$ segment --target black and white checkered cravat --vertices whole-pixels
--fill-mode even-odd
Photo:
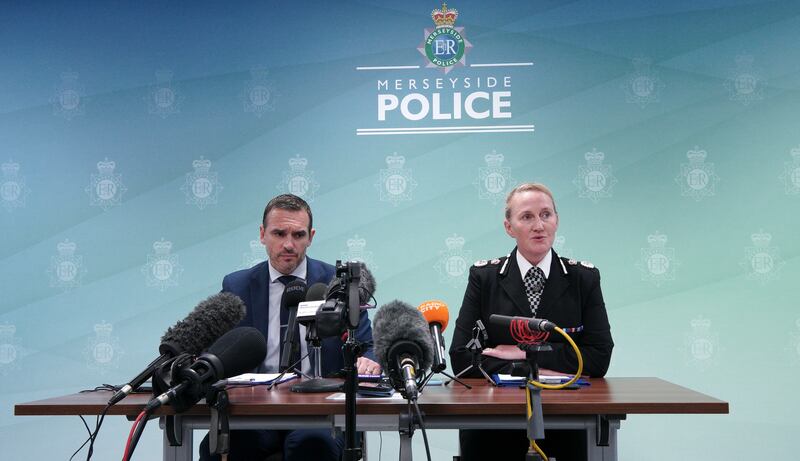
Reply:
[[[525,291],[529,302],[532,313],[535,316],[538,309],[542,293],[544,287],[545,279],[542,269],[537,266],[532,266],[527,272],[524,278]]]

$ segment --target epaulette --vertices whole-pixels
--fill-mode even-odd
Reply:
[[[591,262],[585,261],[578,261],[578,260],[561,257],[561,260],[566,262],[568,266],[575,266],[579,265],[590,269],[592,269],[596,267]]]
[[[475,267],[482,267],[490,265],[498,265],[502,263],[507,257],[508,256],[504,256],[500,258],[496,258],[489,260],[484,259],[476,261],[473,265]]]

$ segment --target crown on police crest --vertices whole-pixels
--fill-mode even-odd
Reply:
[[[593,148],[591,152],[586,152],[584,156],[588,164],[600,164],[603,162],[605,154],[603,152],[599,152],[596,148]]]
[[[64,241],[57,244],[57,250],[61,256],[71,256],[75,253],[77,246],[74,242],[70,242],[68,239]]]
[[[10,176],[15,176],[19,171],[20,167],[21,166],[17,163],[10,160],[7,162],[2,164],[2,170],[5,175]]]
[[[251,240],[249,243],[250,248],[252,252],[256,253],[256,252],[260,253],[262,249],[263,245],[260,240]]]
[[[632,59],[632,62],[635,68],[639,70],[643,70],[649,68],[652,62],[650,58],[641,56]]]
[[[711,324],[711,320],[700,317],[693,319],[689,322],[694,329],[707,330],[710,328]]]
[[[401,155],[398,155],[396,152],[391,155],[387,156],[385,160],[389,169],[402,169],[405,163],[405,157]]]
[[[445,244],[449,250],[461,250],[465,243],[465,239],[457,234],[452,234],[454,235],[445,239]]]
[[[202,157],[193,161],[192,165],[195,170],[200,173],[205,173],[209,172],[211,165],[211,161]]]
[[[448,9],[446,3],[443,3],[441,9],[436,9],[432,11],[431,16],[434,22],[437,27],[452,27],[454,24],[458,16],[458,11],[455,9]]]
[[[61,77],[62,81],[75,81],[79,78],[79,74],[77,72],[71,71],[66,71],[61,73]]]
[[[308,163],[308,160],[297,155],[295,158],[290,158],[288,162],[290,166],[293,171],[304,171]]]
[[[752,234],[751,239],[754,244],[759,247],[768,247],[772,239],[772,235],[761,230],[760,231]]]
[[[0,336],[5,337],[10,337],[15,335],[16,329],[15,325],[7,323],[2,323],[4,324],[0,324]]]
[[[502,166],[504,159],[504,155],[496,153],[493,149],[492,153],[488,154],[484,157],[486,163],[488,167],[493,168]]]
[[[557,235],[554,240],[554,246],[559,247],[561,247],[565,242],[565,237],[561,235]]]
[[[800,146],[796,147],[791,149],[790,154],[795,161],[800,161]]]
[[[104,321],[100,321],[102,322],[94,325],[94,330],[98,336],[110,336],[113,330],[113,325]]]
[[[647,240],[651,247],[664,247],[668,240],[667,236],[657,231],[654,234],[648,235]]]
[[[153,243],[153,248],[157,254],[169,254],[171,250],[173,245],[171,241],[166,241],[162,238],[161,240]]]
[[[97,168],[101,175],[112,175],[116,165],[114,161],[109,161],[106,157],[104,160],[97,163]]]
[[[358,252],[363,250],[367,243],[365,239],[361,238],[356,234],[354,237],[347,240],[346,244],[349,249],[354,252]]]
[[[704,149],[700,149],[698,146],[694,146],[694,148],[690,150],[686,154],[691,163],[703,163],[706,157],[707,157],[707,153]]]

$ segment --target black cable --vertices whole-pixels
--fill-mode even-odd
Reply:
[[[147,423],[149,419],[149,414],[146,414],[137,426],[134,433],[132,438],[130,447],[128,451],[128,455],[127,459],[122,461],[129,461],[132,457],[133,453]]]
[[[108,403],[96,420],[96,425],[94,433],[90,437],[90,443],[88,448],[86,461],[90,461],[91,457],[93,453],[93,446],[95,441],[103,422],[105,416],[108,411],[112,406]]]
[[[427,459],[429,461],[431,461],[431,457],[429,449],[429,445],[425,427],[421,413],[416,400],[414,399],[413,404],[419,419],[419,424],[423,434],[424,443],[426,451]]]
[[[92,432],[88,425],[88,424],[82,415],[78,415],[79,417],[82,421],[87,431],[88,435],[87,439],[84,442],[71,456],[69,459],[70,461],[74,458],[89,441],[92,435]]]
[[[382,433],[383,432],[379,431],[379,448],[378,461],[381,461],[382,455],[382,444],[383,442],[382,437]]]

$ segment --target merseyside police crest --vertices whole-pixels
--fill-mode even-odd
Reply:
[[[260,240],[251,240],[249,244],[250,250],[251,251],[243,253],[243,262],[241,268],[243,269],[247,269],[266,261],[265,247]]]
[[[251,71],[251,79],[246,84],[242,96],[245,113],[252,113],[259,118],[267,112],[271,112],[275,110],[275,102],[278,95],[273,81],[267,78],[268,74],[267,70],[260,69]]]
[[[355,261],[362,262],[368,266],[373,273],[376,268],[375,264],[373,264],[374,260],[373,252],[365,249],[367,244],[366,239],[360,237],[356,234],[352,238],[347,239],[346,243],[348,250],[341,253],[342,259],[344,261]]]
[[[634,72],[630,74],[622,86],[626,94],[626,102],[638,105],[643,108],[649,104],[659,102],[660,91],[665,87],[663,83],[651,69],[651,62],[649,58],[640,57],[633,59]]]
[[[84,351],[84,356],[87,362],[87,367],[91,370],[100,372],[100,374],[104,374],[110,370],[119,368],[119,364],[120,358],[124,353],[119,345],[119,341],[116,336],[112,336],[113,326],[109,323],[104,321],[94,325],[95,336],[88,339],[86,348]]]
[[[453,27],[459,14],[457,10],[448,8],[443,2],[442,8],[433,10],[431,16],[435,25],[435,29],[425,29],[423,35],[424,39],[417,49],[427,60],[427,68],[441,68],[446,75],[455,65],[464,66],[466,53],[473,46],[465,39],[463,27]]]
[[[712,324],[711,320],[701,317],[697,317],[690,321],[691,330],[685,335],[685,349],[687,356],[687,365],[705,372],[715,364],[715,359],[721,351],[719,345],[718,334],[712,330]]]
[[[80,75],[76,72],[65,72],[61,74],[61,83],[55,87],[56,95],[51,101],[54,109],[54,114],[69,120],[85,113],[85,104],[82,98],[83,88],[78,81]]]
[[[441,256],[433,268],[439,273],[439,281],[442,283],[447,283],[457,287],[462,285],[465,274],[467,274],[472,260],[472,251],[462,249],[465,244],[465,239],[454,233],[452,236],[445,239],[446,250],[438,252]]]
[[[675,280],[676,268],[679,264],[675,257],[675,249],[666,247],[667,241],[667,236],[657,231],[647,237],[649,248],[641,248],[640,260],[637,266],[641,272],[643,281],[652,282],[658,287],[667,282]]]
[[[380,169],[378,182],[375,185],[380,194],[380,201],[389,202],[396,206],[403,201],[411,201],[413,197],[413,191],[419,184],[413,179],[412,170],[404,168],[405,161],[405,157],[394,153],[385,158],[388,169]]]
[[[477,180],[473,183],[478,189],[479,199],[487,200],[494,204],[505,199],[506,194],[510,191],[511,185],[517,182],[511,175],[511,169],[507,167],[503,167],[504,156],[493,151],[484,157],[487,167],[479,169]]]
[[[90,198],[90,205],[94,206],[98,206],[105,211],[121,202],[122,196],[127,190],[121,180],[121,175],[114,172],[116,165],[114,161],[110,161],[106,157],[104,160],[97,163],[98,174],[91,174],[90,181],[85,190]]]
[[[790,153],[792,161],[785,163],[784,171],[780,176],[781,181],[784,183],[785,191],[786,195],[796,195],[800,194],[800,146],[792,149]]]
[[[19,175],[20,168],[20,164],[10,160],[2,165],[2,171],[3,177],[0,183],[0,204],[5,210],[10,212],[18,208],[23,208],[25,205],[25,199],[30,191],[26,185],[24,176]]]
[[[149,113],[157,115],[165,120],[168,116],[181,112],[179,107],[183,100],[183,96],[177,89],[172,81],[173,77],[173,72],[169,70],[160,70],[155,72],[156,80],[156,84],[151,87],[146,98]]]
[[[65,240],[57,244],[57,252],[59,253],[51,258],[51,264],[48,270],[50,277],[50,286],[54,288],[60,288],[65,290],[69,290],[80,286],[82,281],[82,277],[86,274],[86,270],[83,266],[83,260],[81,255],[76,254],[77,245],[69,240]]]
[[[757,101],[763,99],[763,89],[764,83],[757,70],[753,67],[754,57],[751,55],[740,55],[736,57],[736,69],[730,72],[730,76],[725,82],[725,86],[729,93],[731,100],[738,102],[745,106]]]
[[[314,177],[314,172],[305,170],[308,164],[308,160],[298,155],[294,158],[289,159],[290,171],[284,172],[282,182],[278,185],[278,189],[298,196],[309,202],[313,202],[316,192],[320,186]]]
[[[15,325],[5,322],[0,325],[0,375],[5,376],[19,369],[19,360],[23,354],[20,339],[15,336],[16,330]]]
[[[778,278],[779,271],[785,263],[780,256],[779,247],[770,246],[772,235],[761,230],[752,234],[751,239],[753,246],[745,248],[745,256],[740,265],[748,270],[747,278],[750,280],[755,280],[764,285],[774,279]]]
[[[595,148],[590,152],[585,153],[586,165],[579,166],[578,176],[573,182],[579,189],[579,196],[582,198],[587,198],[596,203],[602,198],[612,197],[612,188],[618,182],[613,175],[611,165],[607,165],[603,164],[605,153],[599,152]]]
[[[686,154],[689,160],[688,164],[685,163],[681,164],[681,173],[675,179],[677,183],[681,186],[683,196],[691,197],[698,202],[704,198],[715,195],[715,188],[720,179],[715,172],[713,163],[705,162],[708,153],[696,146]]]
[[[210,171],[212,161],[204,159],[201,155],[200,159],[194,160],[192,164],[194,171],[186,174],[184,183],[181,188],[185,195],[187,204],[196,206],[201,210],[208,206],[217,203],[218,195],[222,188],[219,183],[217,173]]]
[[[171,250],[173,245],[171,241],[166,241],[162,239],[153,243],[153,248],[156,253],[147,255],[147,263],[142,268],[142,273],[146,276],[147,286],[154,287],[162,291],[166,290],[169,286],[177,286],[180,276],[183,271],[183,267],[179,264],[178,255],[171,254]]]

